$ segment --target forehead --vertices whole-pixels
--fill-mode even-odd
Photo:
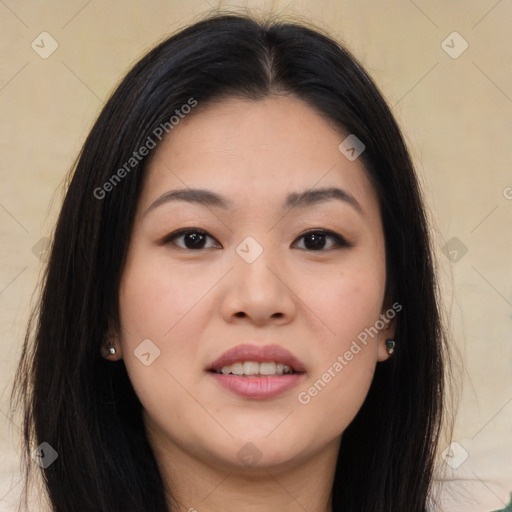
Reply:
[[[271,96],[261,100],[248,100],[230,97],[203,105],[199,104],[194,111],[179,122],[156,149],[148,166],[144,189],[141,198],[142,207],[146,207],[160,194],[176,188],[206,188],[228,197],[238,206],[242,207],[249,202],[282,203],[284,196],[292,192],[315,188],[340,187],[348,191],[369,208],[377,199],[360,158],[350,162],[338,149],[347,134],[296,96]]]

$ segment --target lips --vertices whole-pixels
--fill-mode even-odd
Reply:
[[[273,362],[289,366],[295,373],[304,373],[306,370],[305,365],[289,351],[277,345],[267,345],[263,346],[248,344],[241,344],[223,353],[220,357],[210,364],[206,370],[217,373],[221,371],[223,367],[231,365],[235,363],[241,363],[250,361],[259,363],[268,362]]]
[[[254,400],[269,400],[283,396],[289,391],[305,381],[306,377],[306,369],[304,364],[289,351],[277,345],[269,345],[263,346],[247,344],[241,344],[227,351],[208,366],[206,375],[222,389],[239,398]],[[244,367],[248,366],[249,374],[251,367],[258,366],[260,374],[256,375],[234,375],[228,370],[239,371],[242,366],[242,362]],[[287,368],[286,373],[275,373],[271,375],[261,375],[269,370],[277,370],[278,366],[283,370]]]

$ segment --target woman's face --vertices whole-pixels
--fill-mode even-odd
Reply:
[[[377,362],[386,359],[385,338],[392,333],[394,311],[383,302],[385,287],[385,248],[377,196],[365,173],[360,159],[350,160],[338,148],[346,136],[299,99],[289,96],[254,101],[229,98],[201,107],[180,121],[152,156],[138,208],[120,288],[120,334],[117,342],[133,386],[142,404],[151,443],[166,454],[192,458],[221,467],[287,467],[324,452],[336,457],[341,435],[361,407],[371,383]]]

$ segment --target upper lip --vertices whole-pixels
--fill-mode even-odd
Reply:
[[[211,363],[207,370],[212,371],[217,371],[221,370],[223,366],[227,366],[237,362],[251,361],[258,362],[262,362],[271,361],[290,366],[296,372],[305,372],[305,366],[299,359],[286,349],[277,345],[263,345],[241,344],[226,351],[221,356]]]

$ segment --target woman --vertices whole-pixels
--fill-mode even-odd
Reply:
[[[397,124],[372,80],[346,50],[317,30],[290,23],[260,22],[242,16],[216,15],[192,25],[160,44],[133,67],[108,101],[88,137],[74,169],[55,232],[37,320],[28,332],[18,374],[18,397],[24,405],[27,456],[35,449],[53,511],[121,511],[230,510],[242,504],[248,510],[373,511],[423,511],[434,508],[434,463],[443,417],[446,344],[440,316],[426,215],[414,170]]]

